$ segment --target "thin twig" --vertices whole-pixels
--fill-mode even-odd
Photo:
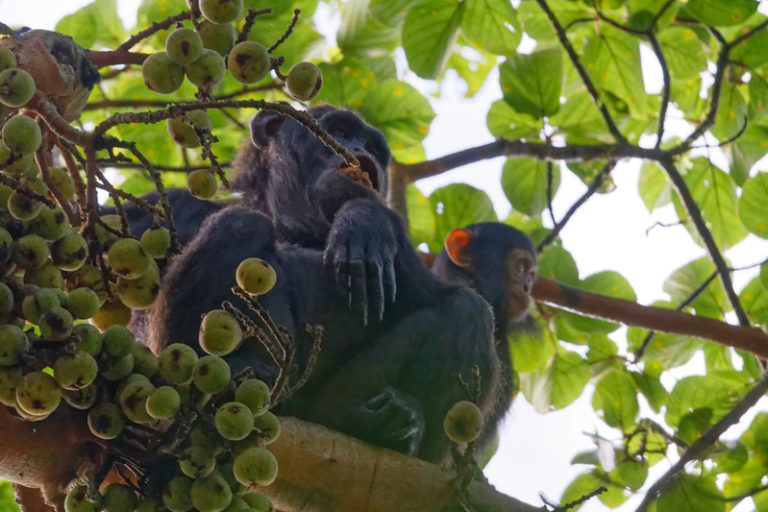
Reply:
[[[268,48],[268,53],[272,53],[276,49],[288,38],[293,31],[299,19],[301,13],[300,9],[294,9],[291,20],[285,32],[273,45]]]

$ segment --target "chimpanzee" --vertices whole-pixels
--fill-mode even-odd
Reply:
[[[241,260],[254,256],[269,261],[279,276],[276,287],[259,300],[278,325],[284,326],[296,342],[299,367],[305,366],[311,344],[303,327],[306,323],[322,325],[325,329],[321,354],[308,382],[276,411],[319,423],[378,445],[396,449],[436,463],[445,460],[450,445],[441,428],[445,412],[457,401],[468,397],[459,377],[469,382],[474,365],[479,368],[483,383],[478,402],[492,431],[507,403],[509,385],[501,383],[503,373],[509,373],[508,354],[501,363],[495,346],[493,316],[487,302],[469,288],[446,281],[466,282],[466,277],[438,266],[436,272],[445,282],[429,272],[409,242],[402,220],[382,203],[389,153],[383,136],[351,112],[321,106],[311,112],[320,125],[357,157],[362,167],[354,172],[344,167],[343,160],[296,122],[269,111],[255,116],[251,128],[253,146],[240,160],[246,164],[235,184],[249,191],[243,205],[226,207],[209,218],[196,238],[170,264],[159,298],[150,312],[150,345],[157,351],[170,342],[196,340],[202,314],[232,298],[235,270]],[[232,356],[232,364],[253,366],[265,378],[274,378],[274,366],[256,340],[249,340]],[[453,250],[474,268],[477,258],[469,242]],[[506,279],[489,279],[489,303],[494,301]],[[523,235],[518,250],[535,259],[531,243]],[[485,274],[477,273],[477,283],[485,282]]]

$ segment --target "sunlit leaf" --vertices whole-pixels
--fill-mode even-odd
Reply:
[[[738,209],[739,217],[744,226],[752,233],[762,238],[768,238],[768,172],[759,172],[754,177],[747,179],[744,183],[741,196],[738,202]]]
[[[466,2],[458,2],[454,0],[426,0],[412,7],[406,16],[402,31],[402,42],[411,70],[423,78],[435,78],[440,75],[452,51],[466,6]]]
[[[521,27],[511,3],[506,0],[466,0],[467,7],[462,20],[462,30],[464,34],[477,48],[500,55],[512,54],[521,40]]]
[[[539,118],[554,115],[560,108],[560,100],[562,76],[562,53],[558,48],[541,50],[528,55],[515,54],[500,66],[500,82],[505,101],[517,111]]]
[[[560,183],[560,169],[557,163],[551,164],[551,179],[549,175],[547,162],[528,158],[508,158],[503,167],[501,182],[503,191],[515,209],[530,216],[537,216],[548,206],[548,193],[551,194],[549,199],[554,198]]]
[[[592,406],[598,413],[602,413],[603,420],[610,426],[619,428],[626,432],[634,427],[639,408],[637,400],[637,392],[634,381],[628,373],[622,370],[614,370],[602,376],[595,386],[595,391],[592,398]]]
[[[685,6],[692,14],[706,25],[717,26],[735,25],[743,22],[757,10],[758,3],[754,0],[730,0],[726,1],[718,0],[690,0]]]

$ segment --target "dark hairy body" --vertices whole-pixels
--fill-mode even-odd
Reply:
[[[405,452],[436,463],[448,459],[451,444],[442,431],[443,416],[456,401],[471,398],[462,382],[471,384],[474,367],[480,371],[481,385],[476,400],[487,422],[483,438],[490,438],[511,397],[511,373],[507,348],[494,333],[494,308],[498,333],[512,317],[508,310],[507,277],[473,271],[487,261],[475,256],[456,270],[439,258],[431,273],[410,243],[402,220],[383,204],[389,153],[382,135],[351,112],[321,106],[311,111],[320,124],[360,160],[364,179],[344,171],[342,160],[298,123],[273,113],[262,113],[252,121],[252,145],[242,153],[236,185],[247,192],[243,204],[221,208],[204,222],[199,232],[167,268],[160,295],[150,311],[148,342],[155,351],[177,340],[195,346],[201,315],[228,300],[237,303],[231,292],[237,265],[247,257],[260,257],[276,268],[277,286],[258,300],[277,324],[284,327],[296,343],[298,369],[291,379],[297,380],[309,357],[311,342],[304,328],[307,323],[324,326],[322,349],[308,382],[275,411],[316,422],[372,443]],[[256,339],[248,339],[229,359],[235,367],[251,366],[266,380],[274,379],[276,368]],[[523,307],[519,301],[514,320],[528,307],[526,293]],[[509,254],[493,250],[491,259],[505,259]],[[477,245],[463,244],[465,257]],[[516,248],[532,255],[532,244]]]

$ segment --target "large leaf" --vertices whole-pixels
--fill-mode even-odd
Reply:
[[[533,333],[521,331],[512,334],[509,338],[509,348],[514,370],[519,373],[531,372],[545,368],[549,360],[554,354],[554,347],[552,343]]]
[[[719,106],[715,122],[711,130],[713,135],[722,141],[729,140],[739,134],[744,128],[747,122],[747,106],[744,98],[736,86],[725,80],[721,93]]]
[[[405,15],[410,7],[419,0],[371,0],[369,9],[377,20],[389,26],[398,26],[403,22]]]
[[[701,41],[692,29],[683,27],[670,27],[658,33],[658,40],[671,75],[674,79],[695,77],[706,69],[707,57]]]
[[[714,479],[687,474],[683,474],[672,486],[672,487],[659,497],[656,509],[660,512],[664,511],[687,512],[726,512],[726,504],[716,484]]]
[[[739,295],[740,301],[748,316],[754,321],[761,324],[768,324],[768,291],[764,288],[760,282],[760,278],[756,277],[749,282],[744,288]]]
[[[426,243],[429,247],[430,251],[435,253],[440,251],[442,247],[442,240],[435,240],[435,230],[436,226],[435,211],[430,200],[425,196],[421,192],[415,185],[408,185],[406,192],[409,227],[412,242],[417,246],[422,243]]]
[[[629,282],[619,273],[612,271],[603,271],[591,275],[584,279],[578,286],[580,289],[600,294],[631,301],[636,301],[636,296]],[[606,321],[568,313],[565,315],[570,325],[577,330],[586,333],[598,332],[609,333],[620,327],[616,324]]]
[[[346,58],[334,64],[323,63],[319,64],[323,77],[323,83],[321,91],[317,98],[317,101],[337,106],[344,106],[358,109],[362,107],[364,98],[368,91],[375,86],[375,76],[362,59]]]
[[[768,172],[760,172],[753,177],[746,180],[743,186],[742,194],[738,202],[738,209],[739,217],[744,226],[752,233],[762,238],[768,238]]]
[[[705,158],[697,158],[692,161],[694,166],[685,174],[684,179],[718,247],[725,249],[741,241],[748,234],[739,220],[736,209],[737,201],[734,183],[728,175]],[[688,219],[688,215],[676,194],[673,198],[676,211],[680,219],[688,221],[683,224],[698,244],[703,244],[693,223]]]
[[[538,136],[542,128],[542,122],[527,114],[521,113],[512,108],[505,100],[497,100],[491,106],[488,112],[486,121],[489,130],[494,137],[512,140],[523,138],[533,138]]]
[[[456,183],[437,189],[429,197],[433,209],[436,213],[436,225],[435,240],[442,242],[452,229],[474,223],[497,220],[491,201],[484,192],[469,185]]]
[[[497,66],[497,56],[481,51],[462,52],[463,47],[456,47],[454,51],[449,58],[447,67],[455,71],[459,76],[467,85],[467,89],[463,96],[468,98],[473,97],[482,87],[485,83],[491,71]]]
[[[748,177],[752,168],[768,151],[768,127],[763,125],[751,124],[737,140],[724,148],[730,164],[730,173],[736,183],[742,185]]]
[[[405,51],[410,69],[420,77],[429,79],[439,77],[450,55],[459,30],[463,14],[466,8],[466,2],[459,2],[455,0],[424,0],[411,8],[406,16],[402,31],[402,44]]]
[[[758,4],[755,0],[690,0],[686,5],[687,10],[706,25],[717,26],[723,26],[734,25],[742,23],[756,11]]]
[[[386,137],[395,157],[399,159],[398,152],[419,145],[427,134],[431,123],[435,115],[427,99],[423,96],[410,85],[396,80],[390,80],[378,84],[368,92],[364,99],[361,111],[366,120],[381,130]]]
[[[638,189],[640,196],[649,212],[667,204],[671,201],[671,196],[672,187],[665,174],[656,163],[650,162],[643,162],[639,175],[638,185]]]
[[[673,272],[663,285],[663,290],[670,295],[671,300],[676,303],[687,302],[695,291],[699,293],[691,304],[697,315],[720,319],[725,313],[731,309],[726,299],[722,285],[718,279],[712,280],[706,288],[700,290],[701,285],[715,272],[715,267],[709,258],[702,257],[687,264]]]
[[[550,244],[543,249],[539,256],[539,275],[546,278],[553,279],[571,286],[578,286],[579,279],[578,269],[574,260],[568,251],[558,245]]]
[[[377,18],[374,12],[369,7],[372,0],[351,0],[343,4],[342,17],[342,23],[336,36],[338,45],[344,54],[365,57],[379,57],[388,54],[397,44],[399,37],[399,31],[398,27],[385,24]]]
[[[126,36],[126,32],[121,19],[117,14],[117,0],[96,0],[72,14],[64,17],[56,24],[55,31],[69,35],[81,46],[85,48],[92,48],[97,46],[114,47],[122,43]]]
[[[718,420],[730,411],[733,406],[750,387],[745,381],[743,375],[733,371],[714,371],[705,376],[694,375],[679,380],[671,392],[668,399],[665,420],[668,425],[676,427],[681,419],[692,410],[707,408],[711,409],[713,414],[712,418],[713,422]]]
[[[508,158],[503,166],[501,182],[503,191],[515,209],[530,216],[538,216],[547,207],[548,181],[548,171],[547,162],[528,158]],[[559,164],[552,163],[551,195],[554,196],[560,184],[560,173]]]
[[[618,428],[625,432],[631,431],[634,427],[639,408],[637,398],[637,390],[633,379],[625,370],[613,370],[602,376],[595,386],[595,391],[592,398],[592,406],[598,413],[602,412],[603,420],[610,426]]]
[[[554,115],[560,108],[560,101],[562,78],[562,52],[557,48],[552,49],[540,50],[528,55],[516,54],[510,57],[505,63],[500,66],[500,82],[505,101],[511,105],[517,111],[531,115],[537,118]]]
[[[512,4],[507,0],[466,0],[467,7],[462,20],[462,30],[465,36],[479,49],[501,55],[513,54],[520,41],[522,31]]]
[[[637,38],[605,23],[600,23],[598,32],[590,36],[583,52],[583,63],[597,88],[610,92],[627,103],[631,115],[638,118],[644,118],[646,114],[646,97],[641,70],[639,43]]]
[[[560,108],[559,112],[549,119],[551,125],[569,141],[610,141],[611,139],[602,116],[587,92],[581,91],[567,95],[567,100]]]
[[[528,401],[541,413],[554,409],[559,409],[567,406],[580,396],[589,379],[589,364],[576,353],[567,351],[562,351],[550,360],[545,370],[520,375],[521,389]]]

